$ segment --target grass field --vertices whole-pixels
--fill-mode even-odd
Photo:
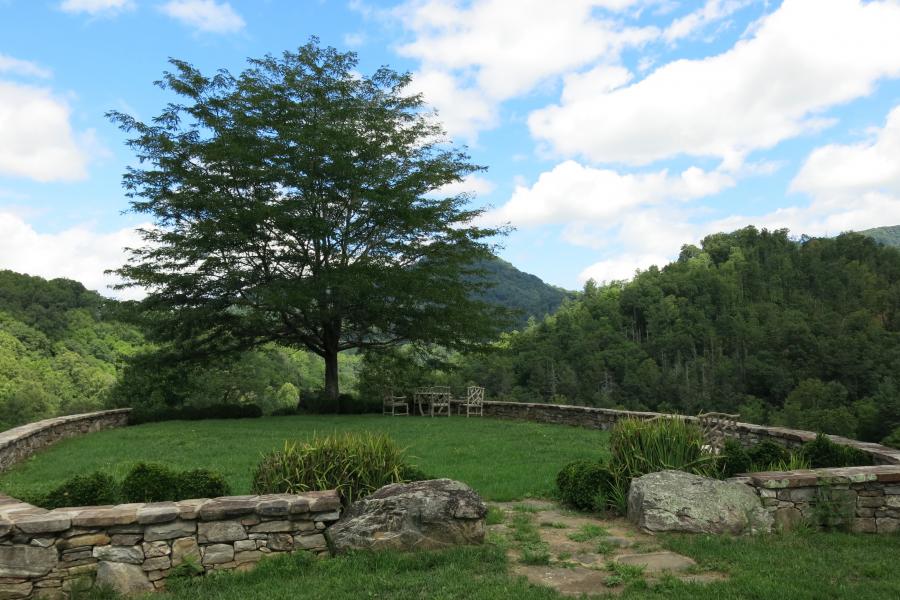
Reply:
[[[601,457],[607,450],[607,436],[605,432],[560,426],[476,418],[445,418],[385,417],[379,415],[352,416],[296,416],[238,420],[176,421],[148,424],[105,431],[63,441],[37,454],[0,477],[0,491],[27,501],[61,483],[73,475],[100,469],[121,478],[131,465],[142,460],[163,463],[179,469],[204,467],[220,470],[230,483],[234,494],[249,494],[252,472],[262,453],[282,446],[285,440],[305,439],[318,432],[371,430],[388,433],[407,450],[410,461],[431,476],[453,478],[466,482],[489,500],[502,501],[551,495],[557,471],[569,461],[586,457]]]

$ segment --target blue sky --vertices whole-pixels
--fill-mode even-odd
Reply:
[[[0,267],[49,277],[67,276],[110,294],[103,271],[123,263],[123,247],[138,242],[132,229],[147,217],[128,214],[120,177],[133,158],[121,134],[103,115],[112,108],[149,120],[171,97],[152,85],[175,56],[205,70],[242,70],[246,58],[297,48],[315,34],[325,44],[359,53],[361,71],[370,72],[382,64],[413,73],[413,85],[438,111],[450,134],[489,170],[456,188],[476,193],[476,203],[489,207],[485,222],[513,224],[500,255],[519,267],[557,285],[575,290],[589,277],[601,280],[628,278],[636,269],[672,260],[683,243],[697,242],[708,233],[752,225],[817,235],[900,223],[900,3],[896,0],[697,0],[423,0],[371,2],[362,0],[0,0]]]

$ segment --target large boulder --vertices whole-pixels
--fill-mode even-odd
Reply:
[[[140,565],[105,561],[101,561],[98,565],[95,582],[96,586],[111,588],[122,595],[135,595],[154,591],[154,587]]]
[[[628,498],[628,518],[644,530],[652,532],[670,531],[696,533],[732,534],[766,532],[772,529],[772,517],[762,506],[759,498],[752,488],[742,483],[712,479],[679,471],[670,470],[649,474],[632,480]]]
[[[485,503],[473,490],[463,483],[447,479],[438,479],[402,484],[391,484],[383,487],[367,497],[353,504],[336,524],[325,530],[332,552],[339,553],[353,549],[392,550],[437,549],[457,545],[483,543],[485,531],[484,520],[487,510]]]

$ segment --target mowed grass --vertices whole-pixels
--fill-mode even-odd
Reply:
[[[75,475],[101,470],[121,478],[133,464],[142,461],[163,463],[177,469],[212,468],[225,474],[234,494],[250,494],[252,473],[262,453],[282,447],[285,440],[309,439],[316,433],[368,430],[390,434],[406,450],[410,461],[430,476],[448,477],[466,482],[489,500],[508,501],[531,497],[549,497],[554,493],[556,473],[566,462],[586,457],[599,458],[606,454],[608,437],[605,432],[564,426],[481,418],[459,418],[389,417],[378,415],[347,415],[343,416],[293,416],[238,420],[170,421],[104,431],[62,441],[44,450],[0,476],[0,491],[23,500],[33,499]]]

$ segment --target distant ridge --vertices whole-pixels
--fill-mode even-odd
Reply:
[[[485,301],[515,310],[519,312],[514,324],[514,328],[520,328],[527,324],[528,320],[532,316],[539,320],[557,310],[566,298],[574,297],[575,293],[546,283],[536,276],[522,271],[500,258],[483,262],[478,266],[485,271],[485,279],[494,283],[494,287],[487,290],[482,297]]]
[[[900,248],[900,225],[895,225],[893,226],[886,226],[860,231],[858,233],[865,235],[887,246],[897,247]]]

